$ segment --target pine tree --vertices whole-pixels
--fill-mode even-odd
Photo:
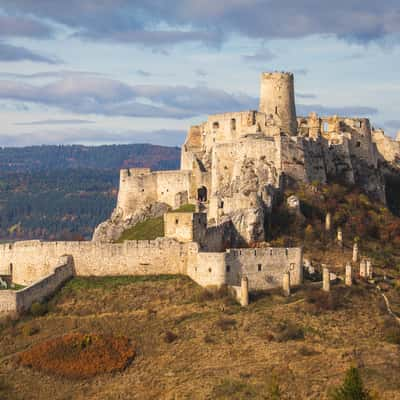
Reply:
[[[368,391],[364,389],[362,380],[359,371],[356,367],[351,367],[346,373],[345,379],[342,385],[334,390],[330,397],[331,400],[370,400],[372,399]]]

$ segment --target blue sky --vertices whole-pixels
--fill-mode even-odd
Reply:
[[[399,102],[400,84],[400,1],[340,0],[334,2],[321,0],[100,0],[0,0],[0,146],[73,143],[89,144],[146,142],[169,145],[180,145],[189,126],[205,119],[208,113],[244,110],[258,108],[259,75],[262,71],[285,70],[295,72],[297,112],[300,116],[314,110],[321,114],[335,114],[370,117],[374,126],[383,128],[393,137],[400,128]]]

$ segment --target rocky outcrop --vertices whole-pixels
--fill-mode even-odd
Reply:
[[[235,246],[241,246],[265,240],[265,234],[264,227],[265,215],[263,207],[257,208],[250,208],[236,211],[229,216],[233,226],[232,233],[232,244]]]
[[[122,210],[118,208],[116,208],[109,219],[103,222],[96,227],[93,236],[92,241],[108,243],[118,240],[124,231],[133,227],[138,223],[150,218],[160,217],[166,213],[170,207],[164,203],[152,203],[136,210],[129,218],[124,218]]]

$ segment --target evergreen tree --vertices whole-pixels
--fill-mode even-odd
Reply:
[[[351,367],[346,373],[344,381],[342,385],[335,389],[332,393],[330,397],[331,400],[370,400],[372,399],[368,391],[364,389],[362,380],[359,371],[356,367]]]

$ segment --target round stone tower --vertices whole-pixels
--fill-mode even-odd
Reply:
[[[276,122],[276,125],[280,127],[282,131],[293,136],[297,134],[297,125],[294,90],[294,78],[292,73],[280,72],[274,72],[272,73],[262,73],[261,78],[261,87],[259,111],[267,114],[273,117]]]

